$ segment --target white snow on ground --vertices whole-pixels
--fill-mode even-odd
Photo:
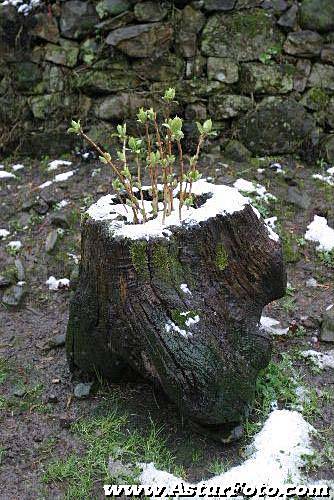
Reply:
[[[4,229],[0,229],[0,239],[5,239],[8,235],[9,237],[10,232],[8,230]]]
[[[28,15],[33,9],[37,7],[41,4],[41,0],[5,0],[2,2],[0,2],[0,5],[11,5],[15,7],[19,13],[21,13],[25,15]]]
[[[320,251],[331,251],[334,247],[334,229],[328,226],[327,219],[323,217],[315,215],[313,221],[307,226],[307,230],[305,234],[305,239],[311,241],[317,242],[320,244],[315,248]]]
[[[227,487],[235,483],[247,483],[247,485],[260,486],[264,484],[271,486],[286,483],[302,483],[303,478],[299,469],[305,464],[305,456],[312,455],[311,436],[314,429],[309,423],[305,421],[301,414],[295,411],[281,410],[274,410],[269,416],[260,432],[255,436],[253,441],[246,451],[248,457],[242,464],[214,477],[196,484],[199,487],[204,484],[208,487],[215,486]],[[140,483],[149,485],[156,484],[172,487],[183,479],[164,471],[156,469],[153,463],[140,464],[143,470],[140,476]],[[187,498],[183,495],[178,498]],[[186,486],[191,484],[185,482]],[[192,498],[199,498],[198,495]],[[260,498],[256,496],[251,498]]]
[[[13,171],[16,171],[24,169],[24,165],[22,164],[14,164],[16,165],[12,165],[11,167]]]
[[[50,276],[46,282],[45,283],[49,288],[51,290],[57,290],[65,288],[69,288],[70,282],[68,278],[65,278],[57,279],[53,276]]]
[[[21,241],[12,241],[8,243],[7,246],[14,250],[18,250],[22,248],[22,244]]]
[[[227,186],[208,183],[204,180],[200,180],[193,184],[193,194],[198,195],[208,194],[209,196],[206,202],[198,208],[182,206],[182,223],[179,219],[179,200],[174,198],[174,210],[171,215],[166,217],[165,224],[162,223],[163,215],[161,202],[159,208],[158,216],[142,224],[133,224],[133,214],[132,209],[121,204],[114,204],[116,197],[111,195],[106,195],[101,198],[87,210],[88,215],[96,220],[111,221],[110,228],[115,236],[121,236],[133,239],[157,237],[167,237],[171,234],[168,228],[183,225],[193,226],[218,215],[230,214],[241,210],[248,204],[250,204],[250,200],[242,195],[234,188]],[[151,202],[144,200],[144,206],[147,214],[151,213]],[[278,236],[266,225],[271,239],[277,240]],[[127,224],[122,221],[113,221],[120,215],[125,216]],[[174,196],[178,192],[175,189]]]
[[[289,328],[279,328],[280,322],[275,319],[265,316],[261,316],[260,323],[260,327],[268,333],[272,335],[286,335],[288,332]]]
[[[321,369],[330,368],[334,368],[334,350],[329,351],[325,352],[321,352],[313,350],[307,350],[301,352],[301,356],[305,358],[310,360],[313,363],[319,368]]]
[[[260,184],[257,184],[246,180],[242,178],[238,178],[234,183],[233,186],[239,191],[251,194],[256,194],[256,199],[261,199],[265,201],[271,200],[275,200],[276,198],[275,196],[268,192],[267,191],[265,187]]]
[[[331,186],[334,186],[334,167],[331,167],[327,169],[327,175],[318,174],[314,174],[313,173],[312,178],[320,180],[327,183]]]
[[[330,305],[326,307],[326,311],[327,311],[333,308],[334,304],[330,304]]]
[[[180,288],[184,293],[192,295],[192,292],[189,290],[188,285],[183,283],[183,284],[180,285]]]
[[[71,161],[61,160],[52,160],[48,165],[48,169],[46,170],[51,171],[55,170],[60,166],[69,166],[73,163]]]
[[[6,170],[0,170],[0,179],[3,179],[16,178],[16,177],[13,173],[5,171]]]
[[[73,171],[68,171],[57,175],[55,176],[54,181],[57,182],[65,181],[70,178],[70,177],[74,175],[75,171],[71,170]]]
[[[40,189],[43,189],[49,186],[55,182],[62,182],[67,180],[75,174],[76,170],[72,170],[59,174],[57,174],[51,182],[51,180],[47,181],[37,187]]]
[[[269,226],[270,226],[271,229],[275,229],[275,225],[277,221],[277,216],[272,216],[274,217],[267,218],[265,219],[265,223]]]

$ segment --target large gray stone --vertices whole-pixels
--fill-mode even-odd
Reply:
[[[334,91],[334,68],[333,66],[317,63],[315,63],[312,68],[311,73],[308,80],[308,86],[321,88]]]
[[[334,134],[331,134],[326,136],[322,142],[321,147],[321,153],[326,160],[330,163],[334,163]]]
[[[334,4],[333,0],[303,0],[301,4],[300,11],[300,22],[301,26],[305,29],[309,29],[321,32],[326,32],[334,30]]]
[[[74,87],[92,96],[109,94],[118,91],[136,87],[142,82],[129,67],[127,63],[119,62],[112,62],[111,60],[109,70],[97,70],[91,69],[77,73],[74,77]]]
[[[100,18],[103,18],[109,16],[115,16],[120,14],[128,10],[131,6],[131,2],[127,0],[100,0],[96,6],[96,10]]]
[[[329,44],[324,46],[321,52],[321,60],[326,63],[334,64],[334,44]]]
[[[134,10],[134,14],[136,18],[139,22],[155,22],[160,21],[165,18],[167,14],[167,10],[161,6],[160,2],[147,1],[140,3],[136,3]]]
[[[134,73],[141,78],[141,81],[146,80],[160,82],[171,82],[182,79],[184,74],[184,69],[185,63],[183,59],[171,53],[165,55],[158,58],[144,58],[134,62],[133,67]]]
[[[252,100],[248,97],[239,95],[221,95],[217,94],[209,98],[209,112],[212,117],[216,119],[226,119],[233,118],[251,109],[253,104]]]
[[[59,39],[59,34],[58,25],[55,17],[51,16],[46,13],[39,13],[35,14],[33,19],[34,25],[33,29],[31,30],[31,34],[36,37],[53,43],[57,43]]]
[[[2,302],[7,306],[16,307],[20,306],[26,292],[26,290],[24,286],[16,285],[12,285],[11,287],[7,289],[2,298]]]
[[[291,55],[302,57],[314,57],[319,56],[323,45],[323,40],[321,36],[317,33],[313,31],[307,30],[302,31],[294,32],[289,33],[286,41],[284,44],[284,48],[285,52]]]
[[[46,46],[45,60],[56,64],[72,68],[77,64],[78,57],[79,53],[79,49],[78,45],[73,42],[63,40],[63,46],[59,46],[54,44],[48,43]]]
[[[297,19],[298,7],[296,4],[293,4],[287,11],[282,14],[278,21],[278,25],[284,28],[288,28],[290,29],[294,27],[296,23]]]
[[[60,22],[60,29],[62,36],[67,38],[80,39],[89,34],[94,32],[94,27],[99,19],[93,5],[88,2],[77,0],[70,0],[62,3]]]
[[[144,107],[148,105],[148,99],[140,95],[138,95],[133,92],[129,93],[124,92],[119,94],[102,99],[97,100],[94,109],[94,113],[97,118],[105,120],[121,120],[135,115],[139,107]]]
[[[210,11],[228,11],[232,10],[235,6],[236,2],[236,0],[204,0],[204,6],[205,10]]]
[[[327,311],[324,312],[321,327],[320,337],[321,341],[330,342],[334,342],[334,307],[333,307]]]
[[[236,140],[230,140],[227,144],[224,151],[224,155],[226,158],[239,163],[248,162],[249,162],[251,158],[251,154],[250,152],[243,144]]]
[[[263,10],[258,9],[254,9],[244,12],[235,12],[231,14],[215,14],[209,18],[203,30],[201,47],[202,53],[208,56],[221,57],[229,57],[237,61],[250,61],[258,59],[262,53],[263,54],[274,46],[281,46],[283,42],[283,35],[275,26],[273,18]]]
[[[316,126],[313,118],[308,114],[303,106],[292,99],[265,98],[256,109],[246,114],[239,122],[239,137],[243,144],[255,154],[266,155],[293,153],[300,151],[307,151],[307,148],[311,148],[318,142],[318,136]]]
[[[266,65],[259,63],[246,63],[241,65],[240,87],[243,93],[252,94],[284,94],[290,92],[293,88],[293,82],[294,66],[286,64],[287,65]]]
[[[110,33],[106,40],[106,43],[120,50],[129,56],[138,58],[145,57],[156,56],[160,55],[166,51],[171,43],[173,31],[172,26],[168,24],[156,23],[150,24],[141,24],[117,29]]]
[[[207,72],[209,80],[217,80],[229,84],[236,83],[239,78],[239,65],[229,58],[208,57],[207,62]]]
[[[293,88],[298,92],[304,92],[311,70],[311,63],[309,60],[305,59],[299,59],[296,66],[296,71],[295,71]]]

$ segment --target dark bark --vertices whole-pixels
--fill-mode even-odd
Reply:
[[[67,336],[67,351],[70,364],[87,372],[98,372],[116,382],[127,376],[128,367],[157,382],[185,415],[202,425],[217,426],[221,424],[240,422],[249,412],[254,396],[257,373],[268,364],[271,354],[271,340],[258,326],[263,306],[285,294],[286,280],[280,243],[270,239],[263,221],[259,219],[250,206],[246,205],[244,209],[227,216],[218,216],[191,227],[174,227],[170,239],[133,240],[113,237],[108,222],[95,221],[89,218],[82,225],[82,258],[79,284],[71,304]],[[187,311],[200,317],[200,321],[188,328],[183,325],[185,317],[179,313]],[[172,329],[168,332],[164,326],[170,321],[193,334],[186,338]],[[192,294],[184,293],[179,287],[186,282]]]

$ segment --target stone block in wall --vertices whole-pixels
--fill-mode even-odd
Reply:
[[[334,44],[328,44],[330,45],[325,45],[321,52],[321,60],[326,63],[334,64]]]
[[[95,29],[100,33],[105,34],[110,32],[116,29],[121,28],[128,25],[133,22],[135,18],[133,12],[127,11],[117,16],[107,19],[95,25]]]
[[[55,93],[53,94],[47,94],[34,97],[30,98],[30,108],[33,115],[35,119],[45,120],[51,117],[55,117],[58,113],[59,118],[67,117],[71,117],[76,111],[78,104],[78,95],[65,95],[62,93]]]
[[[241,65],[240,78],[240,88],[243,93],[250,94],[284,94],[293,90],[293,80],[295,68],[292,64],[277,64],[267,65],[259,63],[245,63]]]
[[[312,111],[322,111],[326,109],[329,103],[329,96],[324,90],[320,88],[315,87],[307,90],[300,101],[300,103],[308,109]]]
[[[134,14],[138,22],[157,22],[162,20],[166,17],[167,13],[167,9],[162,7],[160,2],[154,1],[145,1],[141,3],[136,3],[134,10]]]
[[[79,53],[79,46],[74,42],[67,40],[62,40],[62,46],[57,45],[49,43],[46,46],[45,60],[56,64],[72,68],[77,64],[78,57]]]
[[[228,11],[233,10],[236,4],[236,0],[204,0],[204,9],[210,12],[211,11]]]
[[[229,58],[208,57],[207,62],[207,73],[209,80],[217,80],[228,84],[232,84],[237,82],[239,78],[239,67],[237,63],[233,60]]]
[[[334,68],[333,66],[317,63],[315,63],[312,68],[311,73],[308,80],[308,86],[313,87],[317,87],[329,90],[334,90]]]
[[[190,120],[195,121],[193,120],[201,121],[205,120],[207,117],[207,109],[205,104],[203,103],[197,102],[192,104],[188,104],[185,109],[185,116],[186,120]]]
[[[308,114],[304,107],[293,99],[284,99],[275,97],[266,98],[255,108],[239,120],[238,127],[240,140],[253,154],[262,155],[285,154],[311,150],[318,144],[319,139],[318,130],[315,122],[312,116]]]
[[[202,32],[201,49],[202,53],[207,56],[222,57],[229,57],[238,61],[248,61],[257,60],[264,53],[273,47],[282,47],[284,36],[275,26],[276,20],[264,10],[260,9],[252,9],[244,12],[236,12],[229,14],[215,14],[209,18]]]
[[[334,30],[334,4],[333,0],[303,0],[300,7],[300,17],[299,21],[302,28],[314,30],[320,32],[328,32]]]
[[[59,41],[59,31],[57,22],[55,18],[47,13],[38,13],[33,16],[32,23],[33,21],[34,25],[30,32],[31,32],[31,35],[42,40],[45,40],[49,42],[56,43]]]
[[[204,14],[199,10],[194,9],[191,5],[188,5],[182,10],[181,15],[179,31],[185,31],[190,32],[198,34],[201,30],[206,22],[206,18]]]
[[[331,97],[331,98],[327,107],[326,112],[326,121],[331,129],[334,129],[334,97]]]
[[[36,93],[35,87],[41,82],[42,78],[42,71],[39,65],[33,63],[31,62],[25,61],[23,62],[18,62],[10,65],[10,70],[12,77],[13,84],[16,90],[25,94],[32,94]]]
[[[130,9],[131,7],[131,2],[128,0],[100,0],[96,6],[96,10],[100,18],[102,19],[109,16],[115,16],[120,14]]]
[[[283,28],[291,29],[295,27],[297,20],[298,9],[298,5],[297,4],[293,4],[287,11],[283,13],[279,19],[278,18],[277,24]]]
[[[294,82],[293,86],[294,90],[301,93],[305,90],[307,83],[311,70],[311,63],[309,60],[305,59],[301,59],[297,61],[295,74],[294,77]]]
[[[197,78],[201,78],[204,74],[206,70],[207,64],[207,59],[201,55],[199,54],[193,58],[186,61],[185,78],[188,79]]]
[[[127,55],[136,58],[156,56],[160,55],[167,51],[172,41],[173,30],[171,24],[154,23],[150,24],[145,24],[135,25],[117,29],[111,32],[106,39],[106,43],[118,49]]]
[[[123,120],[126,118],[135,116],[139,107],[147,107],[148,105],[152,105],[152,101],[143,95],[139,95],[133,92],[125,92],[112,96],[96,100],[93,112],[96,118],[108,121],[118,121]]]
[[[185,61],[180,57],[172,53],[168,53],[158,58],[146,58],[137,60],[133,64],[133,69],[136,75],[140,76],[141,82],[145,80],[161,82],[172,82],[183,78],[185,69]]]
[[[142,83],[142,82],[130,68],[127,62],[110,61],[107,70],[92,69],[86,69],[77,72],[73,77],[73,88],[74,88],[92,96],[97,95],[106,95],[115,92],[135,88]]]
[[[317,33],[313,31],[306,30],[289,33],[287,39],[284,44],[284,50],[287,54],[299,57],[315,57],[319,56],[323,45],[323,38]]]
[[[253,106],[253,102],[251,98],[245,96],[237,95],[227,95],[225,94],[221,95],[217,94],[209,98],[209,103],[208,107],[210,116],[215,119],[227,119],[234,118],[250,110]]]
[[[59,24],[62,37],[73,39],[81,39],[94,32],[94,26],[98,23],[99,19],[95,9],[93,5],[87,1],[75,0],[70,0],[62,3],[60,22]]]

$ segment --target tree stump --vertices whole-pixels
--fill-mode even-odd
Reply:
[[[122,380],[131,370],[158,383],[183,414],[199,424],[213,429],[220,425],[238,423],[249,414],[253,399],[258,372],[268,364],[271,354],[271,340],[259,326],[262,309],[266,304],[284,295],[286,284],[281,245],[277,236],[268,228],[259,214],[234,188],[213,185],[199,181],[196,196],[196,207],[186,212],[183,224],[173,221],[154,234],[145,234],[143,226],[136,235],[137,226],[128,225],[112,212],[117,200],[109,195],[90,208],[82,224],[82,255],[79,282],[71,303],[67,335],[67,353],[71,368],[77,367],[86,372],[97,372],[115,382]]]

